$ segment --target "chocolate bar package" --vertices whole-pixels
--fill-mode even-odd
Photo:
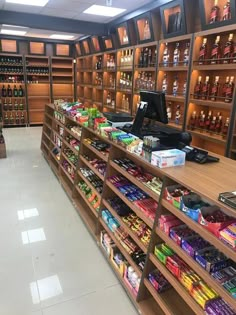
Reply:
[[[232,191],[234,192],[228,192],[220,193],[219,195],[219,199],[218,197],[219,201],[220,201],[233,208],[236,209],[236,191]]]

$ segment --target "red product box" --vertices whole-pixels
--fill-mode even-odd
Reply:
[[[174,215],[170,214],[164,214],[166,215],[161,215],[159,219],[159,226],[161,230],[164,230],[164,223],[167,222],[177,219],[176,218]]]
[[[166,200],[174,206],[179,209],[181,209],[181,204],[182,196],[190,193],[190,191],[184,187],[180,185],[173,185],[165,188],[165,192],[164,195]],[[179,192],[180,196],[176,196],[174,197],[175,192]]]
[[[172,228],[180,225],[183,223],[178,219],[173,220],[168,222],[165,222],[163,226],[163,231],[168,235],[169,235],[171,227]]]

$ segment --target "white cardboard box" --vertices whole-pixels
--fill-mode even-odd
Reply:
[[[185,156],[186,156],[185,152],[182,151],[177,149],[170,149],[172,150],[156,151],[152,152],[151,164],[160,168],[163,168],[177,166],[185,165]]]

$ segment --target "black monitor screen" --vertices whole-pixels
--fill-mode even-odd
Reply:
[[[140,93],[141,101],[149,103],[148,104],[147,109],[145,115],[146,118],[153,120],[155,120],[164,124],[168,124],[168,120],[166,104],[165,95],[163,92],[154,91],[156,92],[148,91],[141,91]]]

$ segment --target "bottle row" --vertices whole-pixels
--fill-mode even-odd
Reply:
[[[223,46],[220,40],[221,36],[217,36],[210,52],[210,55],[208,52],[207,38],[204,38],[201,46],[198,61],[198,65],[209,64],[213,65],[217,64],[221,64],[236,63],[236,43],[233,42],[233,34],[229,34],[228,40]]]
[[[26,72],[28,73],[26,74],[49,74],[49,68],[47,67],[29,67],[31,68],[27,68]]]
[[[113,55],[108,55],[107,58],[106,66],[108,70],[115,70],[116,66],[115,60],[115,56]]]
[[[223,118],[221,112],[219,112],[215,115],[213,115],[213,111],[209,111],[207,115],[204,111],[201,111],[198,115],[196,111],[193,111],[189,121],[189,127],[191,130],[198,129],[204,130],[207,132],[211,133],[222,134],[225,138],[227,135],[230,121],[229,117],[228,117],[224,119],[225,121],[223,122]]]
[[[1,66],[0,64],[0,73],[12,73],[23,74],[23,68],[21,67],[17,67],[13,68],[15,67]]]
[[[132,67],[133,65],[133,50],[131,49],[127,50],[124,51],[123,49],[121,52],[120,63],[120,67]]]
[[[15,84],[13,89],[12,89],[9,84],[7,88],[6,89],[5,85],[3,85],[1,91],[1,97],[24,97],[24,91],[21,85],[20,85],[18,90]]]
[[[187,91],[187,77],[183,82],[181,91],[180,92],[179,86],[181,85],[179,81],[177,74],[174,78],[173,84],[172,87],[172,95],[175,96],[185,96]],[[167,75],[165,72],[164,77],[164,78],[162,82],[162,92],[168,94],[169,92],[169,84]]]
[[[22,59],[23,58],[17,57],[1,56],[0,63],[6,65],[21,65],[23,64]]]
[[[24,125],[25,123],[25,117],[24,112],[16,112],[14,116],[14,114],[12,111],[9,115],[9,113],[5,113],[4,118],[4,124],[7,125],[21,125],[19,124]]]
[[[228,0],[225,4],[223,8],[223,12],[221,12],[220,8],[218,5],[218,0],[215,0],[214,6],[212,7],[209,20],[209,24],[212,24],[219,21],[225,21],[231,19],[231,9],[230,0]]]
[[[24,79],[23,75],[19,76],[14,76],[0,75],[0,82],[15,83],[24,83]]]
[[[152,73],[140,72],[138,75],[138,76],[135,81],[135,89],[138,90],[142,89],[146,90],[150,90],[151,91],[155,90],[155,80],[152,79]]]
[[[161,66],[167,67],[171,65],[176,66],[182,65],[180,66],[186,66],[189,64],[190,44],[188,41],[185,45],[186,45],[184,49],[181,48],[179,42],[176,42],[176,46],[173,52],[173,56],[170,55],[170,51],[168,47],[168,43],[165,43],[165,49],[164,49],[162,61]]]
[[[228,77],[226,77],[226,80],[224,84],[220,84],[220,77],[216,75],[214,83],[210,84],[210,77],[208,76],[207,75],[204,83],[202,83],[202,77],[200,76],[199,75],[197,83],[194,89],[194,98],[197,99],[216,101],[218,99],[219,99],[227,103],[233,102],[232,101],[232,100],[234,89],[234,76]]]
[[[106,101],[106,105],[111,107],[115,108],[115,100],[116,99],[112,98],[110,91],[109,93],[108,91]]]
[[[24,105],[23,100],[21,99],[18,104],[18,102],[16,98],[14,104],[12,102],[11,98],[7,101],[6,97],[3,104],[3,110],[6,111],[10,111],[15,110],[15,111],[19,110],[23,111],[25,106]]]
[[[155,66],[157,62],[157,51],[155,48],[154,54],[152,50],[152,49],[145,47],[147,48],[142,48],[140,52],[139,58],[138,65],[139,68],[148,67],[155,67]]]

